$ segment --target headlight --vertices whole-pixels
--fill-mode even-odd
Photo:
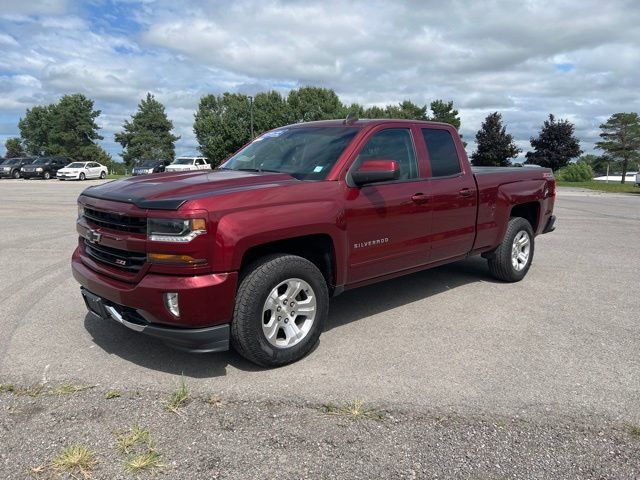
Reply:
[[[43,170],[43,168],[41,167],[37,167],[36,170],[36,172],[42,172]]]
[[[204,219],[175,219],[153,218],[148,218],[147,223],[147,229],[148,239],[152,241],[171,242],[178,242],[182,243],[189,242],[199,235],[206,233],[206,223]]]
[[[79,204],[78,205],[78,218],[80,218],[84,216],[84,209],[83,205]]]

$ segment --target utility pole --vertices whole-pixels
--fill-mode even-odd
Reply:
[[[250,103],[250,137],[252,141],[254,137],[254,124],[253,109],[253,105],[254,97],[252,96],[248,96]]]

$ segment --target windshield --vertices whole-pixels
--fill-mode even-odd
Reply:
[[[33,164],[31,165],[44,165],[50,163],[51,160],[47,158],[40,158],[31,163]]]
[[[222,167],[226,169],[241,170],[271,171],[287,173],[300,180],[322,180],[326,177],[338,158],[359,130],[353,127],[297,127],[295,128],[283,128],[269,132],[258,138],[227,161]]]
[[[160,162],[157,160],[145,160],[139,164],[139,166],[145,168],[149,168],[157,166]]]
[[[85,164],[86,163],[78,162],[74,162],[70,164],[65,168],[84,168]]]
[[[191,165],[194,163],[194,159],[184,158],[177,158],[173,163],[173,164],[178,165]]]

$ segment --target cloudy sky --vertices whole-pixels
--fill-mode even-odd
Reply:
[[[0,141],[18,134],[17,122],[27,108],[37,104],[50,103],[67,93],[82,92],[94,100],[103,113],[99,118],[104,147],[118,159],[119,148],[112,136],[135,110],[138,101],[149,91],[164,103],[181,139],[177,144],[178,154],[195,153],[198,148],[192,133],[193,115],[202,94],[235,91],[250,94],[271,88],[285,93],[298,86],[312,85],[333,88],[344,101],[378,106],[409,99],[421,105],[437,98],[452,100],[461,112],[462,130],[472,152],[474,135],[487,113],[500,110],[509,130],[525,151],[548,113],[573,121],[585,152],[591,152],[601,123],[615,111],[640,111],[640,4],[637,0],[579,1],[516,0],[512,1],[355,1],[236,0],[232,1],[122,0],[76,2],[69,0],[1,0],[0,5]]]

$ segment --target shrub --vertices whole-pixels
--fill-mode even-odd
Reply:
[[[556,176],[557,180],[569,182],[580,182],[593,180],[594,172],[590,165],[584,162],[577,162],[569,165],[557,171]]]

